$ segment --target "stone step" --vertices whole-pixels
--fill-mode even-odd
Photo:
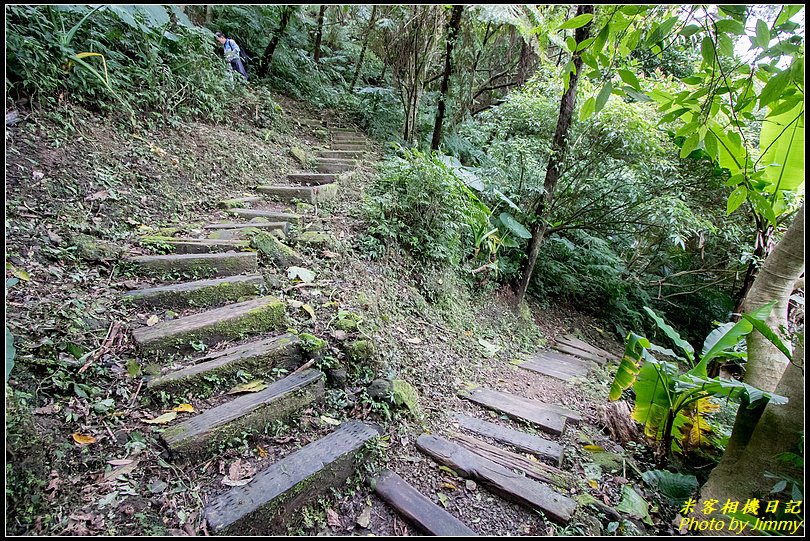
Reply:
[[[455,417],[460,427],[475,434],[491,438],[497,441],[511,446],[523,452],[531,453],[541,457],[553,460],[558,466],[562,464],[563,456],[563,447],[556,442],[531,434],[462,414],[458,412]]]
[[[334,174],[312,173],[302,173],[298,174],[294,174],[286,175],[285,180],[288,184],[309,185],[321,185],[333,183],[337,180],[338,175]]]
[[[355,165],[338,164],[318,163],[316,166],[316,170],[320,173],[337,174],[344,173],[352,171],[356,169]]]
[[[311,443],[261,471],[246,485],[234,488],[211,499],[203,512],[212,532],[247,535],[264,535],[283,532],[290,518],[294,516],[296,511],[333,487],[339,487],[355,471],[360,451],[365,443],[381,433],[379,428],[357,421],[347,421],[334,431],[321,439]]]
[[[139,348],[145,352],[187,350],[191,349],[189,342],[198,341],[210,346],[224,340],[235,340],[245,336],[286,329],[285,303],[271,297],[260,298],[233,304],[195,314],[161,322],[150,327],[146,326],[133,330],[132,335]]]
[[[357,151],[361,152],[367,150],[367,146],[365,144],[347,143],[340,142],[336,143],[332,143],[330,150],[337,151]]]
[[[321,157],[316,159],[316,164],[327,164],[346,165],[350,165],[356,167],[360,165],[360,161],[355,159],[347,158],[327,158]]]
[[[226,199],[218,202],[217,207],[223,209],[238,208],[249,207],[251,203],[261,201],[262,198],[258,196],[247,196],[245,197]]]
[[[367,146],[367,141],[362,138],[355,136],[333,136],[332,140],[332,144],[347,144],[360,145]]]
[[[246,394],[204,412],[163,431],[160,436],[172,455],[198,456],[212,450],[212,447],[244,432],[253,433],[263,433],[271,423],[298,413],[307,405],[322,398],[324,392],[323,373],[314,369],[308,369],[297,374],[293,374],[271,384],[262,391]]]
[[[317,158],[355,159],[363,157],[364,153],[363,151],[351,150],[323,150],[318,153]]]
[[[204,229],[214,230],[245,229],[255,228],[258,229],[273,229],[282,230],[286,234],[290,223],[285,221],[277,222],[263,221],[251,222],[253,221],[244,223],[240,222],[228,222],[214,223],[204,226]]]
[[[152,390],[170,389],[173,393],[180,393],[196,384],[207,376],[214,376],[225,378],[233,376],[243,370],[257,377],[269,373],[272,368],[283,368],[291,371],[302,364],[301,342],[297,336],[290,334],[285,334],[280,336],[256,339],[249,342],[211,353],[200,358],[193,365],[150,379],[147,384],[147,389]]]
[[[199,277],[218,277],[257,272],[257,254],[253,252],[228,252],[224,253],[198,254],[179,254],[152,256],[140,256],[127,259],[126,262],[132,266],[139,272],[150,275],[161,275],[173,272],[188,274]]]
[[[422,531],[432,536],[478,536],[475,532],[458,519],[434,503],[398,475],[390,470],[383,470],[373,483],[376,494],[399,513],[405,517]]]
[[[258,186],[256,190],[274,200],[288,203],[297,200],[312,204],[334,199],[337,193],[337,185],[333,183],[315,186]]]
[[[250,274],[213,279],[185,282],[135,290],[126,292],[123,296],[123,300],[141,305],[177,309],[181,308],[211,306],[236,301],[242,297],[259,295],[264,282],[263,277],[258,274]]]
[[[478,387],[471,390],[460,392],[459,396],[485,407],[505,414],[513,418],[532,423],[542,429],[555,435],[562,435],[567,419],[575,423],[583,418],[577,413],[570,410],[535,400],[531,400],[518,396],[503,392]]]
[[[197,254],[212,253],[234,251],[242,251],[250,248],[247,241],[235,239],[187,238],[177,237],[159,237],[151,236],[142,238],[141,242],[147,246],[162,245],[167,246],[171,246],[176,254]]]
[[[245,218],[255,218],[259,217],[266,218],[272,221],[281,222],[287,222],[299,225],[301,217],[296,214],[282,212],[274,210],[252,209],[229,209],[228,212],[233,215]]]
[[[523,361],[517,364],[520,368],[546,375],[565,381],[570,381],[576,378],[582,378],[586,377],[592,363],[572,357],[560,358],[560,355],[549,355],[544,352],[540,352],[527,361]]]
[[[545,484],[526,478],[499,464],[484,458],[453,442],[434,435],[423,434],[417,440],[416,444],[418,449],[439,463],[449,467],[461,475],[478,481],[491,491],[507,499],[530,508],[539,510],[552,519],[564,523],[568,522],[576,509],[576,503],[571,499],[555,491]]]

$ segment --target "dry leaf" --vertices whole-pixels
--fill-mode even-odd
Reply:
[[[109,198],[111,196],[107,190],[101,190],[85,198],[85,200],[91,201],[94,200],[98,200],[103,201]]]
[[[32,413],[38,415],[47,415],[51,414],[58,413],[60,408],[55,402],[46,406],[39,407],[33,410]]]
[[[128,464],[119,467],[112,470],[103,476],[103,480],[105,481],[117,478],[119,476],[128,474],[132,472],[139,463],[135,461]]]
[[[337,529],[342,529],[343,527],[342,522],[339,516],[335,511],[331,509],[326,509],[327,524],[330,526]]]
[[[177,417],[177,411],[171,411],[161,415],[155,419],[145,420],[142,422],[149,424],[164,424],[168,423],[173,420]]]
[[[123,466],[129,464],[133,462],[131,459],[111,459],[113,460],[108,460],[107,463],[113,466]]]
[[[227,486],[234,487],[243,486],[251,482],[253,478],[249,478],[240,480],[232,480],[227,476],[223,476],[222,483]]]
[[[32,170],[32,180],[36,181],[40,180],[44,178],[44,173],[39,171],[34,170],[33,172]]]
[[[263,447],[259,446],[257,446],[257,450],[259,455],[259,458],[263,459],[270,455],[269,454]]]
[[[345,331],[339,330],[336,330],[332,331],[331,336],[337,340],[342,341],[347,339],[349,334]]]
[[[326,258],[332,259],[335,258],[339,258],[341,254],[328,250],[322,250],[322,255]]]
[[[241,479],[242,462],[241,459],[236,459],[230,466],[228,472],[228,477],[232,480],[236,481]]]
[[[315,321],[315,313],[313,307],[308,304],[304,304],[300,307],[309,314],[313,321]]]
[[[595,453],[600,452],[604,452],[605,450],[604,448],[598,445],[586,445],[582,448],[587,451]]]
[[[324,423],[334,426],[339,426],[341,423],[341,421],[328,417],[324,415],[321,415],[320,418]]]
[[[96,442],[96,438],[92,436],[83,434],[77,432],[72,435],[73,440],[77,443],[81,445],[88,445]]]
[[[153,326],[159,322],[159,319],[157,315],[152,315],[147,319],[146,324],[148,326]]]
[[[371,507],[366,507],[361,513],[356,522],[360,527],[364,528],[368,528],[370,524],[371,518]]]
[[[457,490],[458,488],[455,484],[448,482],[443,482],[441,485],[442,488],[445,488],[451,490]]]
[[[588,479],[588,484],[591,488],[596,489],[598,489],[598,483],[596,480],[590,479],[589,481]]]
[[[257,392],[262,390],[268,387],[268,384],[263,380],[254,380],[249,382],[237,385],[228,391],[226,394],[234,394],[252,392]]]
[[[192,405],[187,403],[182,403],[171,410],[173,411],[181,413],[194,413],[195,411]]]
[[[422,342],[423,341],[419,338],[415,337],[411,338],[408,338],[404,340],[407,342],[413,344],[418,344]]]

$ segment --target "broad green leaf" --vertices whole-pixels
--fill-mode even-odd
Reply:
[[[302,282],[309,283],[313,282],[315,277],[315,272],[305,268],[294,266],[292,266],[287,269],[288,278],[291,280],[300,279]]]
[[[766,323],[766,322],[755,318],[748,314],[743,313],[742,316],[744,318],[752,324],[754,328],[764,336],[786,356],[788,360],[792,360],[792,354],[790,350],[781,339]]]
[[[530,239],[532,236],[531,232],[514,218],[511,214],[504,212],[499,215],[500,221],[505,225],[510,232],[519,237],[525,239]]]
[[[625,340],[625,353],[610,388],[609,396],[609,400],[614,401],[619,399],[623,391],[631,387],[635,381],[640,369],[642,361],[642,353],[643,349],[649,347],[650,343],[646,338],[631,332]]]
[[[6,353],[5,380],[7,384],[14,366],[15,362],[16,349],[14,345],[14,337],[6,325],[5,330],[6,345],[5,347]]]
[[[704,341],[701,352],[701,357],[705,356],[706,354],[735,324],[734,322],[728,322],[720,325],[710,333],[707,336]]]
[[[610,24],[608,23],[603,27],[597,35],[593,43],[593,52],[597,53],[601,52],[605,45],[609,36],[610,32]]]
[[[693,35],[701,29],[702,28],[696,25],[687,25],[687,26],[683,28],[680,32],[680,36],[681,35],[685,37],[689,37]]]
[[[759,146],[762,151],[760,163],[765,166],[773,164],[779,165],[767,167],[765,174],[771,185],[768,190],[771,194],[778,190],[797,191],[804,181],[804,103],[799,101],[794,108],[789,111],[765,119],[762,123]]]
[[[745,398],[749,403],[749,407],[753,407],[761,400],[768,400],[775,405],[782,405],[788,403],[788,398],[783,396],[768,392],[734,379],[728,380],[720,378],[709,378],[705,376],[698,376],[687,373],[678,378],[676,389],[680,391],[696,389],[716,397],[726,397],[736,399]]]
[[[729,215],[735,211],[746,199],[748,195],[748,189],[743,185],[739,185],[729,196],[727,203],[727,215]]]
[[[598,112],[602,110],[606,104],[609,98],[613,91],[613,87],[611,82],[607,81],[597,96],[595,102],[595,111]]]
[[[589,23],[593,18],[593,14],[587,13],[575,17],[567,21],[560,26],[558,30],[574,29],[582,27]]]
[[[674,390],[675,386],[675,379],[679,375],[677,366],[672,363],[656,361],[648,357],[639,372],[633,387],[635,394],[635,404],[632,414],[632,418],[644,426],[644,434],[651,438],[660,439],[664,436],[663,432],[669,414],[675,402]]]
[[[710,66],[713,65],[715,56],[714,49],[714,45],[711,37],[705,36],[701,42],[701,54],[704,62]]]
[[[619,75],[624,82],[629,85],[635,89],[640,91],[640,85],[638,79],[632,71],[623,69],[618,70]]]
[[[718,146],[717,139],[711,131],[707,131],[704,137],[704,146],[706,153],[710,156],[712,160],[716,160],[718,155]]]
[[[671,472],[664,470],[650,470],[642,473],[642,479],[655,490],[663,495],[675,505],[679,506],[686,500],[694,495],[697,490],[699,485],[695,476]]]
[[[755,191],[749,191],[748,198],[754,208],[757,212],[768,220],[771,224],[775,225],[776,221],[776,215],[772,204],[764,197]]]
[[[763,48],[768,48],[770,40],[770,30],[767,23],[763,19],[758,19],[756,25],[756,37],[755,44]]]
[[[699,133],[692,128],[686,131],[693,132],[687,137],[682,146],[680,152],[680,158],[686,158],[696,149],[697,149],[700,141],[700,137]]]
[[[627,514],[634,518],[642,520],[642,522],[651,526],[654,524],[649,514],[649,503],[632,488],[628,483],[622,486],[622,499],[616,507],[616,510]]]
[[[579,52],[585,49],[591,45],[595,39],[596,38],[587,38],[577,44],[574,52]]]
[[[580,110],[580,115],[579,117],[580,121],[584,121],[588,118],[594,113],[595,109],[595,97],[589,97],[582,106]]]
[[[722,19],[716,21],[715,24],[718,32],[728,33],[736,35],[745,35],[745,29],[742,23],[733,19]]]
[[[691,363],[694,359],[694,347],[688,342],[680,337],[679,333],[667,323],[650,308],[645,306],[644,309],[655,322],[658,327],[671,339],[673,343],[683,350]]]
[[[760,94],[760,107],[763,108],[772,102],[780,98],[783,92],[791,80],[790,69],[785,69],[770,78]]]

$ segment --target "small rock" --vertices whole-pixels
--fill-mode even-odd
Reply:
[[[467,489],[468,490],[473,491],[477,489],[477,484],[472,480],[466,480],[465,485]]]
[[[328,382],[334,387],[341,389],[346,388],[347,378],[347,370],[340,368],[331,368],[326,370],[326,374]]]
[[[392,388],[392,383],[389,379],[379,378],[372,381],[367,388],[366,392],[371,397],[379,400],[390,399]]]

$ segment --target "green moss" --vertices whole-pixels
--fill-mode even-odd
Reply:
[[[299,337],[301,340],[302,349],[311,355],[315,355],[324,351],[325,351],[327,343],[326,341],[308,333],[300,333]]]
[[[336,328],[347,332],[356,331],[358,328],[359,324],[362,320],[362,317],[352,312],[346,312],[340,311],[337,316],[337,320],[335,323]]]
[[[83,234],[79,234],[73,237],[72,241],[76,249],[75,253],[78,258],[89,261],[101,261],[116,260],[123,256],[126,251],[124,248],[113,243],[99,239]]]
[[[302,233],[296,238],[296,242],[301,243],[315,245],[319,245],[324,244],[329,245],[332,240],[331,236],[327,233],[319,231],[307,231]]]
[[[303,260],[293,249],[283,243],[270,233],[263,231],[252,237],[250,245],[269,258],[276,265],[284,268],[302,264]]]
[[[412,413],[416,413],[418,410],[418,394],[416,390],[411,384],[404,380],[398,379],[392,380],[392,388],[394,403],[400,407],[404,406]]]
[[[355,340],[348,343],[345,348],[345,354],[350,363],[360,365],[365,365],[369,364],[375,352],[373,344],[371,341],[363,339],[364,340]]]

